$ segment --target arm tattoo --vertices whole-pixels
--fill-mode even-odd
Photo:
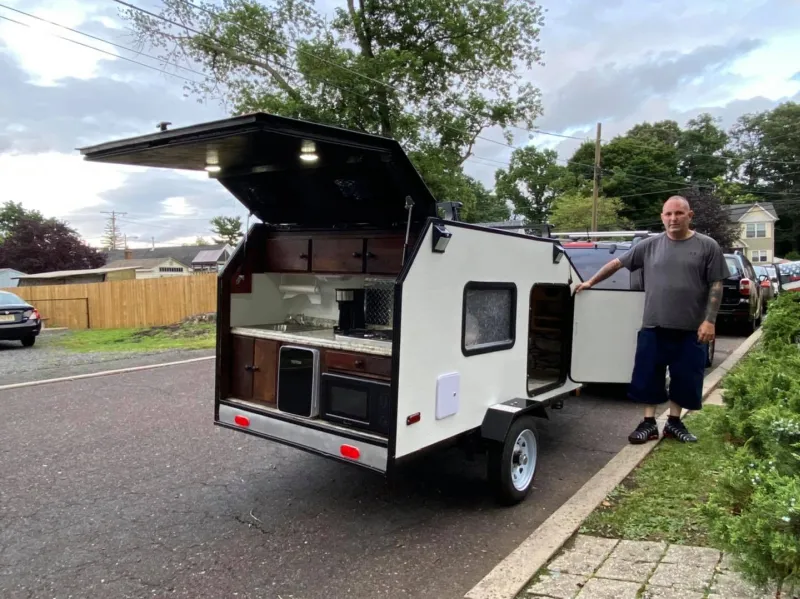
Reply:
[[[593,285],[603,281],[616,272],[621,268],[622,268],[622,264],[619,259],[615,259],[602,267],[590,280]]]
[[[723,286],[722,281],[717,281],[710,287],[706,311],[705,320],[713,324],[715,323],[722,297],[723,291]]]

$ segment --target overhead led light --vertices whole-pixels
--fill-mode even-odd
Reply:
[[[306,162],[314,162],[318,160],[318,156],[317,154],[312,152],[307,152],[309,153],[301,153],[300,155],[300,159]]]
[[[215,173],[220,172],[221,168],[219,165],[207,165],[204,169],[210,173]]]

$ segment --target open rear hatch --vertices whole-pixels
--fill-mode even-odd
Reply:
[[[398,142],[384,137],[262,113],[257,113],[81,148],[80,152],[88,161],[195,171],[207,171],[231,192],[247,209],[264,223],[292,228],[365,228],[397,229],[406,227],[409,217],[406,198],[412,199],[411,223],[421,224],[429,217],[436,216],[436,201]]]

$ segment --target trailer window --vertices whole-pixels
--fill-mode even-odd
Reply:
[[[477,354],[503,350],[513,347],[515,340],[517,293],[516,284],[509,283],[468,282],[464,289],[462,323],[462,353],[467,356]]]

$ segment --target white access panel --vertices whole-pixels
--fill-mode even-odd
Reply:
[[[460,377],[459,373],[447,373],[449,374],[440,375],[437,380],[436,411],[436,419],[440,420],[457,413],[459,408],[459,397]]]
[[[580,383],[597,383],[624,384],[630,382],[634,363],[638,332],[642,324],[645,293],[641,291],[625,291],[589,289],[582,292],[574,297],[574,319],[570,379]]]

